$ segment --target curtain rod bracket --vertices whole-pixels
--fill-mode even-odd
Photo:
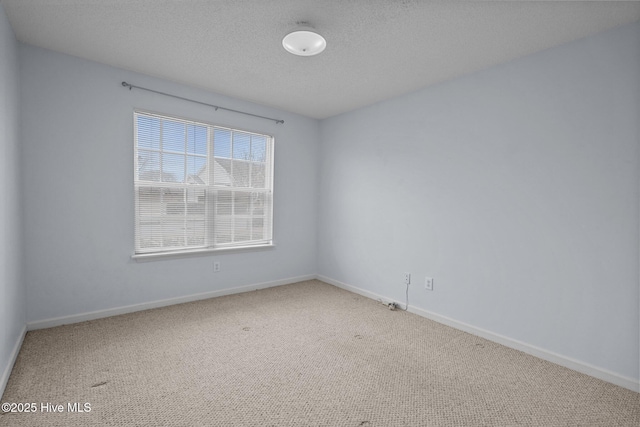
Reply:
[[[284,120],[280,119],[276,119],[268,117],[255,114],[227,108],[218,106],[195,100],[155,90],[133,85],[124,81],[120,84],[124,87],[128,87],[130,91],[135,88],[155,93],[162,95],[179,99],[211,107],[215,109],[216,112],[219,109],[227,111],[250,116],[263,119],[273,121],[277,124],[284,124]]]

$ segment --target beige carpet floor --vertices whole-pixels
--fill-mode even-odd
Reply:
[[[37,412],[0,414],[0,426],[484,426],[640,426],[640,398],[639,394],[539,359],[403,311],[390,311],[379,303],[318,281],[305,282],[27,333],[1,402],[36,402]],[[68,412],[68,403],[90,404],[90,412]],[[63,413],[42,412],[41,404],[64,405]]]

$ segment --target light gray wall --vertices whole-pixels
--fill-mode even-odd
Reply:
[[[638,236],[639,210],[640,25],[636,23],[321,122],[320,158],[319,273],[332,279],[404,302],[403,271],[414,274],[409,297],[412,305],[624,376],[638,380],[639,342]],[[435,291],[424,291],[424,276],[435,277]]]
[[[317,273],[316,210],[318,122],[314,120],[65,55],[21,44],[22,86],[22,130],[25,164],[24,197],[25,213],[26,277],[28,297],[28,321],[35,321],[288,278]],[[134,246],[133,141],[133,108],[138,108],[273,134],[276,139],[275,155],[274,236],[276,248],[268,250],[138,263],[130,259]],[[120,86],[122,81],[231,108],[284,119],[284,125],[227,112],[138,90],[130,91]],[[213,258],[221,262],[221,272],[213,274]]]
[[[2,191],[0,197],[0,396],[3,391],[13,350],[21,337],[26,317],[26,292],[22,278],[22,250],[20,180],[19,105],[19,72],[18,45],[1,4],[0,7],[0,178]]]

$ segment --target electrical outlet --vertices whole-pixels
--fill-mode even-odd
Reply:
[[[220,262],[218,261],[214,261],[213,266],[213,271],[216,273],[220,271],[221,267]]]
[[[429,277],[426,277],[425,280],[425,289],[431,291],[433,291],[433,278]]]
[[[409,285],[410,283],[411,274],[409,272],[405,272],[404,275],[404,283],[405,285]]]

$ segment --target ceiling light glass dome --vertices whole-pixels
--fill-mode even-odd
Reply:
[[[326,40],[311,27],[305,26],[306,27],[301,27],[289,33],[283,38],[282,43],[283,47],[289,52],[295,55],[302,56],[313,56],[318,54],[325,50],[326,46]]]

